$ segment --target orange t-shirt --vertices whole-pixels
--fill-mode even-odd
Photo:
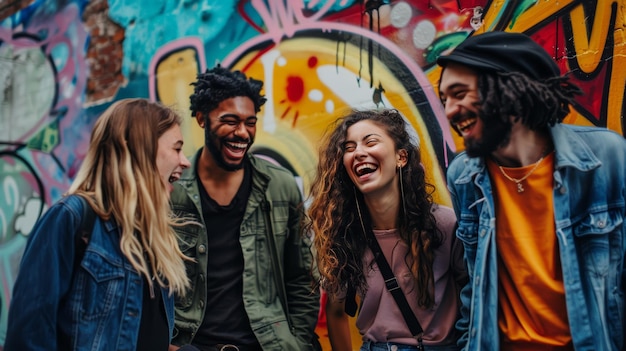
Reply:
[[[519,192],[518,185],[504,176],[496,163],[488,159],[487,164],[491,179],[494,197],[496,221],[496,237],[498,256],[499,307],[498,320],[500,335],[500,350],[522,351],[529,350],[573,350],[566,308],[562,274],[558,243],[556,235],[553,205],[553,189],[554,153],[550,153],[533,172],[534,165],[517,168],[503,168],[509,177],[519,179],[532,172],[521,184],[523,191]]]

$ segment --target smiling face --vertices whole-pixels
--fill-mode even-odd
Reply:
[[[249,98],[240,96],[227,99],[221,102],[216,109],[209,112],[208,119],[208,126],[205,126],[205,119],[202,113],[197,113],[197,118],[199,125],[205,129],[205,144],[215,162],[223,169],[229,171],[235,171],[243,168],[243,161],[255,138],[257,121],[256,112],[253,101]]]
[[[455,63],[449,63],[444,69],[441,76],[439,88],[441,100],[444,106],[446,115],[451,125],[459,135],[463,137],[465,147],[468,155],[472,157],[485,156],[494,151],[508,139],[511,127],[497,120],[486,124],[480,114],[480,96],[478,88],[478,76],[472,69]]]
[[[175,124],[158,138],[158,147],[156,161],[157,168],[163,182],[170,193],[173,191],[173,182],[180,179],[183,169],[190,167],[190,163],[182,151],[183,142],[181,130],[179,125]]]
[[[346,140],[343,145],[343,164],[350,178],[354,184],[366,197],[382,193],[393,194],[398,192],[397,180],[397,167],[406,165],[406,159],[404,150],[396,150],[395,142],[391,138],[385,129],[378,124],[367,119],[354,124],[347,129]]]

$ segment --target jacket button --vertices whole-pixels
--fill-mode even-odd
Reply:
[[[600,228],[604,228],[606,225],[607,224],[603,221],[598,221],[597,226]]]
[[[562,186],[561,188],[560,186],[559,192],[562,194],[566,194],[567,190],[568,189],[564,186]]]
[[[206,247],[205,245],[201,245],[198,247],[198,251],[201,255],[202,254],[206,253]]]

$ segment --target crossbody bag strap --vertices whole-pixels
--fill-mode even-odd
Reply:
[[[373,253],[380,271],[384,279],[386,288],[392,295],[401,312],[404,319],[412,335],[418,342],[418,350],[423,350],[423,330],[420,324],[407,301],[405,296],[398,283],[397,279],[394,275],[385,257],[379,244],[374,235],[371,229],[366,231],[368,244]]]
[[[281,303],[292,333],[295,335],[294,325],[292,322],[287,303],[286,289],[284,284],[282,268],[278,260],[278,252],[272,228],[271,215],[271,207],[268,201],[264,199],[261,204],[261,208],[265,215],[265,231],[269,249],[274,273],[275,282]]]

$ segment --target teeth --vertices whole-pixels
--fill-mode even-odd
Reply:
[[[357,166],[355,170],[355,173],[360,176],[366,173],[372,172],[376,170],[377,168],[378,167],[372,164],[362,164],[358,166]]]
[[[456,125],[459,130],[463,130],[474,124],[476,122],[476,118],[470,118],[456,124]]]
[[[235,148],[244,149],[248,147],[248,143],[228,143],[229,146]]]
[[[171,183],[172,183],[180,179],[180,176],[178,175],[171,175],[169,179],[167,180]]]

